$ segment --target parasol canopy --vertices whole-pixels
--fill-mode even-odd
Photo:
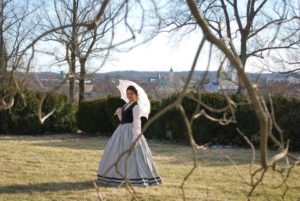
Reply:
[[[123,80],[119,79],[119,84],[117,87],[119,90],[121,94],[121,97],[127,104],[129,100],[127,99],[126,90],[130,85],[134,86],[137,89],[138,93],[138,101],[137,101],[140,106],[141,110],[141,116],[143,116],[147,118],[148,119],[150,111],[150,102],[146,93],[144,90],[144,89],[134,82],[129,80]]]

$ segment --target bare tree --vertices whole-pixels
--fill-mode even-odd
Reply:
[[[3,28],[4,22],[4,16],[5,2],[2,0],[1,2],[0,25],[0,46],[1,44],[0,49],[0,76],[2,73],[3,75],[6,70],[6,65],[5,67],[6,61],[5,63],[6,59],[6,52],[4,44],[3,30],[4,26]]]
[[[234,0],[213,0],[203,1],[201,0],[196,2],[198,8],[203,14],[214,36],[226,42],[231,41],[235,46],[243,66],[244,71],[248,64],[255,65],[252,60],[263,60],[266,58],[277,55],[279,50],[284,50],[296,48],[299,43],[299,39],[297,31],[292,29],[297,20],[297,16],[294,9],[291,5],[297,4],[297,0],[288,2],[281,0],[272,1],[264,0],[244,0],[240,1]],[[164,18],[164,24],[161,28],[165,31],[183,30],[188,33],[197,29],[196,20],[190,13],[183,0],[177,0],[170,3],[173,11]],[[239,92],[242,90],[240,86]]]
[[[300,71],[300,62],[299,58],[300,52],[300,40],[299,42],[300,34],[300,2],[298,1],[290,1],[286,2],[287,5],[291,11],[291,15],[296,19],[290,22],[289,22],[285,28],[286,32],[291,33],[296,33],[294,34],[290,34],[290,37],[285,39],[288,41],[296,41],[296,43],[293,48],[289,48],[288,51],[280,51],[278,55],[273,55],[268,62],[272,63],[273,66],[268,69],[269,70],[273,72],[279,72],[285,74],[291,74],[296,73]]]
[[[262,12],[269,1],[248,1],[246,8],[246,12],[249,16],[250,22],[245,21],[243,15],[234,16],[244,7],[237,6],[237,0],[231,1],[200,1],[189,0],[180,2],[185,8],[183,13],[176,15],[180,18],[187,17],[188,21],[177,28],[187,25],[191,25],[195,28],[200,28],[203,33],[203,37],[199,45],[187,79],[177,99],[172,103],[157,113],[154,117],[149,120],[143,128],[142,133],[158,118],[173,109],[177,109],[183,118],[192,152],[193,164],[191,169],[187,173],[180,186],[183,198],[185,201],[185,184],[198,165],[196,157],[197,150],[203,148],[196,143],[193,137],[192,126],[196,119],[200,117],[204,117],[221,125],[227,125],[230,123],[236,123],[234,111],[236,105],[225,92],[221,91],[226,98],[227,105],[222,108],[213,108],[205,104],[201,99],[201,92],[194,96],[190,95],[187,90],[200,55],[203,50],[205,43],[209,43],[209,60],[207,66],[208,70],[214,53],[212,50],[213,46],[219,50],[223,58],[218,71],[218,78],[221,73],[221,66],[226,62],[233,64],[238,73],[241,82],[247,91],[249,97],[249,101],[253,106],[259,122],[260,148],[261,157],[260,160],[261,166],[256,170],[250,172],[251,179],[248,183],[251,188],[248,195],[250,197],[257,188],[264,178],[265,173],[270,170],[276,171],[283,176],[282,182],[278,186],[286,185],[288,190],[287,180],[293,168],[297,166],[300,158],[289,153],[288,143],[274,137],[271,129],[276,129],[282,136],[282,132],[276,122],[271,101],[271,111],[266,105],[265,101],[260,95],[257,89],[251,82],[245,73],[245,67],[247,59],[251,56],[258,57],[263,57],[264,52],[275,48],[280,49],[289,48],[288,44],[279,44],[284,46],[279,46],[277,42],[280,28],[271,30],[275,30],[273,37],[268,42],[258,43],[266,45],[262,47],[248,46],[250,43],[249,35],[251,39],[258,37],[260,32],[271,25],[277,25],[274,19],[272,21],[255,28],[253,22],[259,23],[259,21],[255,21],[256,16],[267,16],[268,12]],[[34,39],[21,51],[17,58],[15,68],[18,69],[22,60],[29,56],[26,71],[28,73],[30,62],[34,55],[34,48],[37,42],[53,33],[58,34],[64,37],[68,36],[72,38],[72,34],[68,35],[61,34],[64,32],[72,33],[74,27],[76,30],[76,39],[72,50],[72,43],[61,41],[66,47],[65,59],[68,63],[70,59],[69,52],[74,51],[75,58],[87,58],[84,56],[87,51],[81,51],[79,45],[80,37],[89,32],[94,33],[104,19],[108,8],[112,1],[108,0],[104,0],[98,9],[91,21],[78,22],[60,23],[56,26],[52,26]],[[129,3],[136,1],[119,1],[120,4],[118,12],[124,11],[124,23],[131,35],[134,39],[137,30],[130,26],[127,20],[130,9]],[[1,98],[0,105],[0,109],[7,109],[13,106],[13,98],[8,102],[6,97],[13,97],[16,92],[21,93],[21,90],[16,90],[12,89],[7,95]],[[191,116],[187,115],[182,103],[184,98],[189,98],[193,100],[197,103],[197,107]],[[234,36],[235,32],[231,31],[236,23],[240,34],[246,34],[246,55],[241,54],[243,48],[239,42],[234,42],[237,40],[242,40],[242,36]],[[118,172],[118,163],[122,157],[128,157],[132,152],[141,134],[140,134],[131,148],[121,153],[118,159],[112,167]],[[270,157],[268,150],[268,146],[269,138],[278,148],[278,153]],[[134,199],[138,198],[135,190],[130,184],[126,175],[120,175],[124,178],[128,190]],[[283,158],[293,161],[292,165],[288,164],[282,169],[277,169],[276,163]],[[55,108],[48,114],[42,117],[41,112],[41,107],[44,97],[39,106],[39,118],[42,123],[54,112]],[[223,13],[228,5],[232,10],[215,21],[211,16],[217,16]],[[103,49],[110,49],[120,44],[127,42],[127,39],[122,42],[115,43],[111,42]],[[63,80],[65,82],[72,78],[76,77],[75,71],[70,70],[69,75]],[[17,79],[12,79],[16,89],[19,89]],[[211,4],[206,6],[207,9],[202,10],[202,5],[207,2],[211,2]],[[291,21],[279,18],[278,24],[282,24],[287,21]],[[215,117],[210,113],[215,113],[222,114],[220,118]],[[141,12],[147,4],[142,6],[138,0],[136,4],[141,5]],[[226,16],[233,13],[232,18],[226,19]],[[79,28],[84,28],[84,32],[78,31]],[[205,75],[199,84],[204,83]],[[219,7],[221,12],[213,11]],[[283,169],[289,173],[285,175]],[[218,30],[212,24],[217,25]],[[225,26],[225,31],[221,28]],[[14,78],[14,72],[11,76]],[[251,33],[243,33],[248,31]],[[102,199],[100,195],[98,199]],[[278,9],[280,11],[286,10]],[[254,27],[256,31],[253,32]]]
[[[197,167],[196,150],[202,147],[197,145],[193,138],[191,126],[196,118],[203,116],[222,125],[236,122],[233,109],[237,105],[222,91],[227,100],[228,105],[223,108],[212,108],[205,104],[201,100],[201,93],[198,98],[190,96],[186,93],[187,87],[190,81],[198,59],[205,42],[210,43],[210,50],[208,68],[213,52],[211,51],[212,45],[219,50],[223,59],[219,66],[218,77],[220,77],[222,66],[225,62],[231,63],[237,71],[241,83],[245,88],[248,95],[249,101],[253,106],[257,118],[259,123],[260,149],[260,160],[261,166],[255,170],[252,169],[255,156],[255,150],[253,144],[238,130],[252,148],[253,156],[252,162],[250,165],[250,182],[242,174],[241,176],[250,187],[247,200],[251,200],[253,193],[263,181],[267,171],[275,171],[283,177],[276,188],[285,187],[282,197],[284,198],[289,188],[287,180],[291,173],[292,169],[296,167],[299,163],[300,158],[289,153],[289,143],[282,140],[282,132],[276,121],[274,114],[272,102],[270,98],[271,109],[268,108],[264,99],[245,73],[246,62],[248,58],[253,57],[264,58],[265,54],[270,50],[283,49],[291,49],[297,42],[297,40],[286,44],[283,42],[277,43],[281,36],[283,41],[288,36],[278,34],[284,22],[288,22],[297,18],[297,16],[289,18],[283,18],[280,14],[278,19],[271,18],[271,21],[263,22],[262,25],[255,27],[254,23],[257,16],[264,16],[268,19],[266,13],[262,12],[262,8],[271,8],[266,3],[274,3],[274,1],[250,1],[243,7],[237,6],[237,1],[203,1],[187,0],[186,3],[181,0],[181,5],[188,9],[181,13],[174,13],[179,19],[187,19],[182,23],[177,24],[172,22],[166,26],[173,26],[177,29],[191,25],[195,28],[200,28],[203,33],[203,38],[196,53],[192,67],[183,89],[176,100],[159,112],[147,122],[143,129],[142,133],[148,128],[151,123],[168,111],[175,108],[179,110],[184,120],[193,153],[193,166],[184,179],[181,186],[183,198],[185,200],[184,186],[185,182],[192,174]],[[197,102],[198,106],[190,119],[188,118],[184,109],[182,103],[184,97],[189,97]],[[201,5],[208,2],[208,8],[221,10],[210,13],[213,16],[228,12],[223,19],[211,20],[206,14],[212,11],[207,9],[202,10]],[[267,42],[256,41],[261,46],[255,46],[256,43],[247,43],[254,38],[259,39],[259,35],[264,30],[275,31],[265,37]],[[118,171],[118,163],[122,157],[128,157],[132,152],[135,146],[133,144],[132,147],[122,153],[112,167]],[[268,146],[269,143],[274,143],[278,148],[278,153],[269,157]],[[293,161],[292,165],[288,162],[283,168],[277,168],[276,164],[283,158]],[[230,115],[226,114],[221,118],[216,118],[208,114],[206,110],[216,113],[226,113],[230,110]],[[232,24],[236,22],[241,36],[231,36],[236,32],[231,32]],[[129,192],[133,195],[133,199],[137,199],[135,191],[127,180]],[[273,129],[280,133],[281,139],[277,139],[273,134]],[[284,0],[281,8],[274,11],[285,11],[286,6]],[[232,12],[225,10],[227,4],[233,8]],[[246,8],[246,16],[237,14]],[[234,19],[228,19],[229,13],[234,13]],[[266,29],[273,25],[281,25],[276,28]],[[240,43],[234,41],[238,38],[245,41]],[[121,175],[126,181],[127,179],[127,175]],[[224,23],[227,28],[222,29]],[[216,30],[214,23],[218,25]],[[206,108],[201,110],[200,106]],[[249,22],[243,19],[251,20]],[[295,32],[289,34],[295,35]],[[215,4],[217,2],[222,4]],[[192,14],[186,13],[187,11]]]
[[[71,99],[74,100],[74,91],[75,87],[74,83],[75,79],[79,79],[79,102],[84,99],[85,91],[85,83],[87,71],[87,61],[89,61],[93,67],[89,68],[90,71],[96,72],[106,61],[112,49],[129,41],[135,38],[134,33],[131,29],[127,21],[127,12],[126,12],[128,5],[124,2],[112,2],[103,13],[101,20],[97,24],[97,26],[87,30],[86,27],[81,27],[76,25],[91,21],[95,18],[94,13],[102,6],[106,3],[93,0],[87,0],[83,1],[75,0],[71,1],[67,0],[55,0],[53,8],[48,13],[53,13],[53,9],[55,10],[55,16],[47,15],[47,24],[46,29],[52,29],[56,26],[63,26],[66,24],[71,24],[72,28],[65,28],[52,33],[45,41],[56,41],[62,44],[66,50],[66,54],[61,58],[57,58],[58,62],[66,62],[69,67],[70,83],[70,89],[69,94]],[[113,44],[117,30],[121,29],[117,27],[125,20],[127,24],[124,29],[130,29],[130,34],[124,37],[117,43]],[[79,75],[76,71],[77,66],[79,66]]]
[[[42,21],[41,24],[43,28],[43,32],[35,37],[32,37],[28,44],[22,42],[22,47],[19,47],[20,51],[14,62],[11,73],[11,80],[10,85],[12,87],[9,93],[1,97],[1,109],[7,109],[13,106],[14,95],[17,93],[22,93],[23,87],[20,87],[14,72],[21,70],[23,65],[25,73],[22,82],[22,86],[24,86],[25,81],[31,66],[31,62],[34,57],[34,47],[40,42],[44,40],[48,41],[51,40],[51,35],[56,34],[63,37],[69,35],[63,33],[70,32],[69,36],[73,34],[73,38],[80,39],[84,35],[89,36],[85,32],[98,33],[93,29],[97,29],[100,25],[107,26],[109,29],[102,29],[99,33],[104,30],[111,30],[110,39],[106,44],[106,46],[101,47],[97,47],[99,51],[106,51],[102,64],[104,63],[111,49],[131,41],[136,38],[135,34],[143,29],[145,20],[144,16],[145,12],[144,8],[139,1],[112,1],[106,0],[99,3],[99,6],[90,10],[89,16],[94,16],[90,21],[87,17],[86,21],[80,22],[72,23],[73,16],[67,16],[64,18],[58,18],[59,23],[51,24],[45,23],[45,20],[51,19],[47,13],[43,13],[40,17]],[[74,65],[71,65],[71,61],[70,58],[75,58],[72,63],[76,65],[76,58],[79,52],[84,53],[85,50],[78,51],[78,41],[72,45],[75,50],[71,52],[72,44],[65,41],[57,37],[57,41],[66,46],[66,52],[63,59],[74,69]],[[115,35],[115,26],[122,20],[123,29],[121,29],[125,34],[116,42],[112,42]],[[76,75],[71,68],[70,71],[60,85],[56,86],[52,91],[58,90],[61,86],[69,80],[76,79],[80,79],[80,76]],[[131,20],[130,11],[134,10],[139,12],[141,16],[139,25],[135,26],[132,25],[133,21],[135,24],[140,20]],[[110,18],[110,26],[101,23],[106,17]],[[107,10],[114,11],[107,15],[106,14]],[[71,8],[67,5],[63,5],[69,10]],[[67,20],[68,18],[72,21],[62,21],[61,19]],[[70,53],[75,52],[73,56],[70,56]],[[82,32],[79,32],[80,28],[83,28]],[[71,32],[75,29],[77,33]],[[77,9],[80,5],[78,2]],[[94,38],[90,36],[88,39]],[[73,0],[69,5],[72,5]],[[155,5],[154,2],[151,3],[155,6]],[[113,17],[116,17],[115,21]]]
[[[33,17],[36,13],[40,5],[31,5],[29,1],[27,0],[21,3],[17,3],[16,1],[12,0],[1,0],[0,5],[0,56],[1,60],[0,75],[5,76],[7,72],[13,70],[15,63],[20,52],[29,42],[34,37],[36,28],[39,22]],[[2,83],[3,85],[5,80],[3,77]]]
[[[69,81],[70,86],[69,89],[69,96],[72,101],[76,100],[75,99],[75,83],[76,63],[77,59],[76,58],[76,52],[78,40],[78,36],[79,28],[77,25],[78,21],[78,17],[79,1],[75,0],[58,0],[54,2],[54,6],[45,4],[45,8],[50,7],[50,11],[46,10],[41,14],[47,13],[47,24],[44,25],[46,31],[47,30],[52,29],[58,26],[62,26],[66,24],[66,23],[70,25],[70,27],[64,29],[58,30],[50,34],[46,39],[46,41],[56,41],[62,44],[66,49],[66,53],[63,58],[58,58],[58,62],[67,62],[69,66],[69,72],[70,76]],[[53,13],[53,10],[55,10],[55,17],[54,17],[48,13]],[[54,56],[58,57],[57,55]]]
[[[1,0],[0,28],[1,48],[1,68],[0,70],[1,86],[8,89],[7,93],[0,97],[0,110],[12,108],[14,104],[14,96],[18,93],[22,91],[25,85],[25,81],[27,76],[25,76],[19,81],[17,80],[20,76],[16,74],[17,69],[22,72],[28,72],[26,69],[30,66],[32,59],[34,47],[30,46],[28,54],[24,54],[24,56],[20,56],[24,48],[31,43],[32,38],[36,36],[36,29],[39,23],[38,19],[34,17],[36,13],[39,8],[38,4],[34,5],[27,1],[18,2],[13,0]],[[21,96],[24,102],[24,96]]]

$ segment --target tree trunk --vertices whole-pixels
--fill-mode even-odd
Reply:
[[[70,85],[69,92],[70,99],[73,103],[75,100],[75,79],[74,79],[76,67],[76,55],[75,50],[71,50],[71,61],[70,72],[72,76],[71,77],[69,81]],[[72,47],[71,49],[73,49]],[[73,47],[73,44],[72,45]]]
[[[242,94],[245,88],[244,87],[239,77],[238,82],[238,87],[237,94]],[[244,69],[243,69],[245,72],[246,59],[241,56],[240,57],[242,65],[243,63]]]
[[[76,57],[77,39],[77,30],[78,30],[76,25],[77,17],[77,1],[75,0],[73,0],[72,20],[72,30],[71,49],[71,54],[70,63],[71,61],[70,71],[71,75],[72,75],[69,81],[70,82],[70,86],[69,93],[70,99],[73,103],[75,100],[75,79],[74,79],[76,71]]]
[[[3,34],[4,15],[4,7],[3,0],[1,0],[0,7],[1,5],[0,12],[0,75],[4,75],[6,70],[5,63],[6,63],[5,60],[5,48]]]
[[[85,66],[86,62],[86,58],[81,58],[80,61],[80,73],[79,88],[79,102],[83,101],[85,97],[85,81],[86,71]]]
[[[241,52],[239,57],[240,57],[241,62],[243,66],[243,71],[245,71],[245,67],[247,59],[247,38],[246,36],[242,36],[241,43]],[[237,94],[242,94],[242,93],[244,89],[244,87],[239,77],[238,82],[238,87]]]

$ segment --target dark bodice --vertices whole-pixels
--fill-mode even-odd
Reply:
[[[130,123],[134,122],[133,121],[133,111],[132,111],[134,107],[134,106],[138,104],[139,103],[136,102],[132,103],[129,107],[125,109],[125,107],[126,105],[122,107],[122,117],[121,124]]]

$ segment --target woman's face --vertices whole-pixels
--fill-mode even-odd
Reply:
[[[127,90],[126,93],[127,93],[127,97],[130,102],[132,102],[137,100],[137,96],[134,91],[130,90]]]

